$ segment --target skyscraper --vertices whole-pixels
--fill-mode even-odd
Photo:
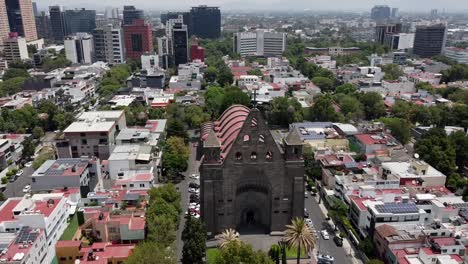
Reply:
[[[33,13],[33,8],[31,0],[6,0],[6,8],[9,22],[10,32],[17,32],[19,36],[23,36],[27,41],[37,40],[37,33],[35,19]]]
[[[64,38],[66,34],[64,15],[60,6],[50,6],[49,9],[51,27],[54,40],[59,43],[63,43]]]
[[[375,41],[380,44],[384,44],[386,36],[387,35],[397,34],[402,32],[403,27],[401,23],[389,23],[387,24],[380,24],[376,26],[375,37]]]
[[[221,13],[219,7],[210,7],[202,5],[197,7],[192,7],[190,13],[190,20],[189,27],[191,36],[194,35],[201,38],[219,38],[221,34]]]
[[[33,14],[34,16],[38,16],[40,15],[37,7],[37,3],[36,2],[32,2]]]
[[[66,35],[72,34],[80,32],[92,33],[96,26],[96,10],[87,10],[83,8],[82,9],[68,10],[65,11],[65,15]]]
[[[391,14],[391,10],[389,6],[383,5],[377,5],[373,7],[371,11],[371,18],[374,20],[384,20],[390,18]]]
[[[3,40],[8,37],[10,30],[8,19],[7,11],[6,9],[6,5],[5,1],[0,1],[0,46],[3,45]]]
[[[50,17],[45,14],[47,13],[44,12],[40,12],[42,13],[35,17],[36,21],[36,23],[37,33],[39,38],[48,39],[53,39],[52,29],[51,28]]]
[[[177,23],[173,25],[172,30],[172,40],[174,56],[174,60],[176,67],[180,64],[184,64],[188,62],[188,33],[187,26],[181,23]]]
[[[152,52],[153,48],[152,33],[152,26],[146,22],[142,19],[135,19],[131,25],[124,25],[124,43],[126,51],[126,58],[129,58],[139,60],[144,53],[148,52]]]
[[[425,26],[420,26],[416,28],[413,53],[421,57],[431,57],[442,54],[445,48],[447,29],[445,25],[441,24],[435,24],[437,25]]]
[[[126,25],[132,25],[133,21],[136,19],[144,19],[144,15],[143,10],[137,9],[136,10],[135,6],[124,6],[123,13],[123,24]]]
[[[399,9],[397,8],[392,8],[391,12],[391,16],[392,18],[396,18],[398,15]]]
[[[103,61],[108,63],[112,65],[115,64],[125,63],[124,45],[123,34],[123,29],[119,26],[112,23],[113,22],[100,26],[94,30],[93,34],[95,51],[95,57],[97,61]]]
[[[75,35],[66,37],[64,42],[66,58],[73,63],[77,63],[86,64],[92,63],[94,60],[94,48],[92,35],[85,33],[78,33]]]

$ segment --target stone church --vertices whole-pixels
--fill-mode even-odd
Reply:
[[[209,235],[216,235],[228,228],[233,228],[241,232],[262,232],[267,233],[285,230],[285,225],[290,224],[292,217],[302,217],[304,212],[304,163],[302,157],[302,142],[297,130],[293,130],[282,140],[275,140],[270,131],[259,110],[255,108],[251,109],[240,105],[233,105],[224,112],[216,121],[203,124],[201,132],[203,155],[200,167],[200,184],[201,216],[205,223]]]

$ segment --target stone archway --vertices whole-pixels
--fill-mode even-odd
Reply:
[[[236,221],[236,229],[241,233],[270,233],[271,217],[271,204],[270,193],[267,187],[261,185],[251,184],[247,184],[238,187],[236,194],[236,212],[237,216]]]

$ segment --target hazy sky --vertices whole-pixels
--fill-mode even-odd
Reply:
[[[140,8],[150,10],[188,9],[192,6],[201,4],[219,6],[223,9],[228,10],[293,10],[301,10],[305,9],[316,10],[369,10],[373,5],[380,4],[386,4],[392,7],[398,7],[402,11],[412,11],[429,12],[430,9],[436,8],[442,10],[444,8],[448,11],[459,11],[468,10],[468,0],[369,0],[97,0],[36,0],[40,9],[46,9],[48,5],[58,4],[68,7],[102,8],[108,6],[112,6],[135,5]]]

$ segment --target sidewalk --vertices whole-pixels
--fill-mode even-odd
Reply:
[[[343,249],[347,252],[350,259],[354,264],[363,264],[363,262],[359,259],[355,257],[356,255],[356,253],[354,249],[351,245],[348,239],[343,239]],[[324,205],[323,203],[323,199],[322,198],[322,202],[319,204],[318,205],[320,209],[324,215],[328,215],[328,211]],[[313,198],[317,201],[317,204],[319,200],[319,195],[318,195]]]

